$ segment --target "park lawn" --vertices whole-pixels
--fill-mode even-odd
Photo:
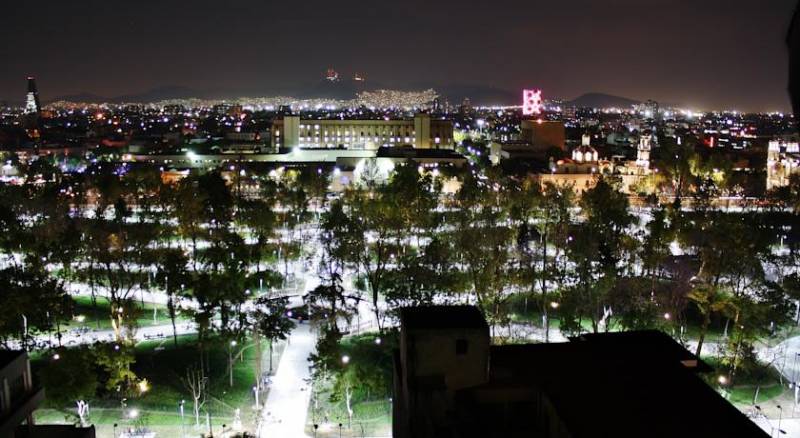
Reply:
[[[190,392],[183,383],[185,370],[199,362],[196,335],[178,336],[178,344],[176,348],[172,338],[139,342],[135,348],[136,361],[132,368],[139,379],[147,379],[151,389],[141,395],[127,399],[124,410],[118,398],[99,399],[90,403],[90,421],[101,427],[117,424],[121,427],[145,426],[154,430],[165,427],[177,430],[181,428],[180,401],[185,400],[184,411],[186,426],[195,427]],[[207,400],[201,411],[200,424],[205,428],[206,412],[210,415],[212,426],[232,425],[236,408],[240,408],[240,417],[245,430],[253,430],[256,414],[253,409],[254,397],[252,389],[255,383],[255,344],[250,340],[245,341],[241,359],[234,362],[234,386],[230,388],[228,369],[228,349],[219,341],[212,339],[209,343],[210,376]],[[46,402],[44,408],[36,416],[48,422],[65,423],[66,413],[55,409]],[[262,339],[262,354],[268,351],[269,341]],[[130,418],[132,409],[140,414],[136,420]],[[68,406],[68,410],[73,410],[73,406]]]
[[[75,302],[74,314],[84,316],[84,321],[80,322],[74,319],[64,325],[66,329],[71,329],[83,327],[91,329],[109,330],[112,329],[109,315],[110,313],[110,303],[108,299],[104,297],[97,297],[97,308],[92,305],[90,296],[85,296],[81,295],[72,297]],[[164,305],[144,302],[144,305],[136,300],[137,306],[140,311],[136,321],[138,327],[145,327],[157,325],[164,325],[171,324],[167,307]],[[176,313],[176,324],[191,320],[191,317],[186,313],[179,310]],[[154,311],[156,316],[155,321],[153,317]]]
[[[755,403],[761,403],[779,396],[789,389],[783,385],[783,380],[778,371],[771,366],[762,363],[758,369],[750,373],[739,373],[736,378],[732,387],[722,389],[716,380],[719,375],[725,373],[725,368],[720,366],[718,357],[705,356],[701,359],[717,371],[703,376],[708,383],[719,392],[726,396],[733,405],[745,405],[750,406],[754,404],[754,395],[758,388],[758,398]]]
[[[773,382],[767,386],[763,385],[759,387],[758,399],[754,402],[754,398],[757,387],[756,385],[736,385],[731,389],[729,399],[730,402],[736,405],[745,405],[749,406],[755,404],[761,403],[772,399],[778,397],[788,390],[778,382]]]
[[[316,410],[311,402],[307,418],[306,431],[309,436],[314,435],[313,425],[318,423],[319,427],[317,437],[337,437],[339,432],[338,423],[342,424],[343,436],[391,436],[392,424],[392,408],[390,399],[362,401],[353,404],[353,418],[349,428],[346,405],[344,401],[333,402],[329,401],[329,394],[324,387],[315,385],[315,396],[318,397]]]

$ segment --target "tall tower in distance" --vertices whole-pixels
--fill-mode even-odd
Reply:
[[[640,136],[639,143],[637,150],[637,156],[636,165],[644,169],[649,169],[650,161],[650,155],[652,139],[652,135],[648,133]]]
[[[27,79],[27,88],[26,103],[24,112],[27,116],[27,114],[34,114],[39,115],[41,109],[40,102],[36,85],[35,78],[28,76]]]
[[[23,114],[23,127],[26,131],[29,138],[35,141],[38,141],[40,137],[40,115],[41,107],[35,80],[33,77],[27,77],[27,89],[26,102]]]

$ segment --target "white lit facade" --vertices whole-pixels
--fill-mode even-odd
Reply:
[[[274,120],[272,130],[273,145],[278,148],[372,150],[382,147],[393,147],[408,146],[425,149],[453,149],[453,125],[451,121],[433,119],[427,114],[417,114],[413,119],[397,120],[324,120],[302,119],[298,116],[286,116],[281,120]]]
[[[796,141],[771,140],[768,145],[767,170],[767,190],[788,185],[790,176],[795,173],[800,173],[800,144]]]

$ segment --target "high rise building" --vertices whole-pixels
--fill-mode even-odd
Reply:
[[[27,88],[26,103],[24,113],[27,114],[34,114],[39,115],[41,108],[38,93],[36,85],[35,78],[31,77],[27,77],[27,84],[28,82]]]
[[[27,87],[26,104],[24,109],[23,126],[31,139],[36,140],[40,137],[40,116],[41,108],[37,89],[34,77],[27,77],[28,84]]]

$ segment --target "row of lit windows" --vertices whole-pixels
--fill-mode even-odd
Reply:
[[[367,132],[365,136],[365,131],[360,131],[360,137],[380,135],[386,137],[386,136],[403,137],[414,136],[416,131],[396,132],[389,132],[385,131],[381,132]],[[323,131],[322,133],[318,132],[306,131],[307,132],[300,131],[300,136],[310,137],[314,136],[319,137],[323,136],[326,137],[334,137],[334,132]],[[336,131],[335,137],[348,136],[355,136],[355,131],[345,131],[343,134],[342,131]]]

